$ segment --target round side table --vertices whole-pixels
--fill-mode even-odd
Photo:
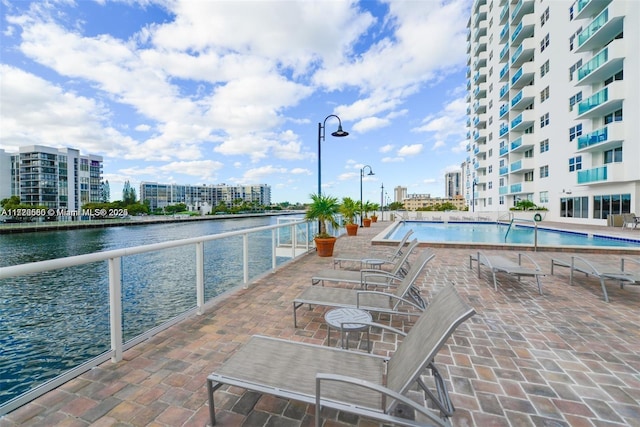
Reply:
[[[372,317],[370,313],[364,310],[353,308],[339,308],[328,311],[325,315],[325,321],[327,324],[328,333],[327,340],[327,345],[330,345],[331,333],[331,328],[341,331],[341,347],[349,349],[349,333],[366,331],[367,335],[367,351],[371,351],[370,347],[369,324],[363,324],[363,322],[368,323],[372,322]],[[345,344],[345,333],[346,335],[346,347]]]

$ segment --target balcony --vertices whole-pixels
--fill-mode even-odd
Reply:
[[[484,69],[477,71],[474,75],[473,80],[475,84],[483,83],[486,82],[486,72],[483,71],[487,69],[486,68],[482,68]]]
[[[500,71],[499,76],[500,81],[508,81],[509,75],[508,70],[509,72],[509,65],[507,62]]]
[[[503,62],[508,61],[509,55],[509,44],[506,44],[502,49],[499,55],[499,62]]]
[[[480,114],[476,116],[475,117],[473,121],[473,126],[476,128],[485,128],[486,126],[486,120],[487,122],[486,114]]]
[[[623,69],[623,65],[626,54],[625,51],[624,40],[615,40],[599,52],[590,60],[577,70],[577,85],[591,85],[607,78]]]
[[[531,37],[523,40],[522,42],[514,52],[511,57],[511,67],[518,67],[527,62],[531,60],[534,56],[535,51],[536,47],[536,41]]]
[[[525,15],[533,13],[534,9],[534,0],[520,0],[513,10],[511,14],[511,23],[514,24],[519,22],[522,18]]]
[[[599,167],[587,170],[578,171],[577,176],[577,184],[588,184],[598,182],[607,181],[608,177],[607,166]]]
[[[480,10],[483,5],[486,5],[486,1],[488,0],[476,0],[474,3],[474,12],[476,13]]]
[[[486,51],[487,45],[487,35],[480,37],[474,49],[474,55],[477,56],[481,53],[480,52]]]
[[[533,36],[535,27],[536,19],[534,15],[526,15],[520,22],[516,27],[512,33],[511,37],[511,41],[512,45],[516,45],[520,43],[525,39]]]
[[[622,162],[618,163],[611,163],[587,170],[578,171],[577,176],[577,184],[586,185],[620,183],[629,181],[629,177],[625,175],[625,164]]]
[[[508,133],[509,131],[509,126],[503,123],[504,124],[501,124],[499,131],[499,136],[502,137]]]
[[[509,111],[509,107],[508,103],[501,105],[499,111],[499,118],[501,118]]]
[[[473,41],[478,42],[480,42],[480,38],[487,35],[487,30],[486,26],[484,26],[479,28],[478,28],[474,31],[473,36]]]
[[[515,72],[511,78],[511,87],[514,89],[518,89],[523,87],[527,85],[532,82],[535,74],[536,68],[536,64],[532,62],[529,62],[524,64]]]
[[[585,52],[595,50],[605,45],[617,35],[623,31],[623,23],[625,15],[625,9],[626,5],[623,3],[612,3],[597,16],[578,36],[578,46],[575,52]]]
[[[509,170],[509,168],[508,166],[504,166],[499,168],[499,175],[504,175],[508,174]]]
[[[536,94],[534,86],[525,86],[512,98],[511,103],[511,110],[522,110],[529,106],[535,99]]]
[[[535,166],[534,159],[532,158],[524,158],[514,162],[509,165],[510,173],[519,173],[517,174],[533,171]]]
[[[593,16],[598,13],[612,1],[610,0],[578,0],[575,11],[574,19],[585,19]]]
[[[624,81],[617,81],[610,84],[578,104],[578,114],[577,119],[580,120],[601,116],[608,114],[622,108],[623,101],[626,97]]]
[[[487,112],[486,111],[487,104],[487,100],[486,98],[482,98],[477,100],[476,101],[473,105],[473,111],[478,114]]]
[[[524,130],[532,126],[535,122],[535,110],[526,110],[523,111],[511,121],[511,131],[515,131],[519,132]]]
[[[612,148],[618,145],[625,140],[624,126],[623,122],[615,122],[604,127],[593,131],[585,135],[578,137],[577,142],[577,150],[583,152],[596,151],[600,151]]]
[[[499,19],[499,23],[501,24],[505,24],[508,20],[509,14],[509,2],[507,2],[502,9],[500,13]]]
[[[487,84],[485,83],[481,83],[479,84],[478,84],[473,93],[475,98],[484,97],[486,96]]]
[[[479,68],[486,67],[487,63],[488,56],[486,50],[485,52],[481,52],[475,59],[473,63],[473,70],[478,70]]]
[[[502,146],[501,146],[499,150],[499,155],[502,156],[503,156],[509,153],[509,146],[510,145],[506,144]]]
[[[509,23],[505,24],[500,33],[499,37],[499,41],[502,42],[505,37],[508,36],[509,32]]]
[[[499,98],[501,100],[503,100],[503,98],[508,97],[509,91],[509,85],[507,82],[505,85],[500,88],[499,95],[500,93]]]
[[[534,147],[535,143],[533,134],[525,134],[512,141],[509,145],[511,153],[517,153],[525,151]]]
[[[485,129],[479,129],[473,132],[473,136],[474,142],[479,143],[486,141],[487,130]]]

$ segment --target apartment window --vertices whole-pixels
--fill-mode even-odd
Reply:
[[[492,173],[492,165],[489,165],[488,168],[488,173]]]
[[[531,171],[524,174],[524,181],[527,182],[531,182],[534,180],[534,176],[533,171]]]
[[[576,137],[578,137],[582,135],[582,124],[579,124],[569,129],[569,142],[573,141]]]
[[[573,51],[575,44],[575,40],[578,35],[582,32],[582,27],[580,27],[575,33],[570,36],[569,41],[569,50],[572,51]]]
[[[622,80],[623,80],[623,70],[621,70],[621,71],[612,76],[604,81],[604,85],[606,86],[615,81]]]
[[[546,139],[540,142],[540,153],[543,153],[549,151],[549,141],[550,140]]]
[[[540,175],[540,178],[545,178],[549,176],[549,170],[548,165],[546,165],[539,168]]]
[[[529,127],[524,130],[524,134],[532,134],[534,132],[534,128],[535,127],[531,126]]]
[[[548,203],[549,201],[549,195],[548,191],[541,191],[539,194],[539,203]]]
[[[493,198],[489,197],[487,203],[489,206],[492,205],[492,199]]]
[[[605,125],[613,122],[622,121],[623,117],[623,113],[621,108],[619,110],[604,116],[604,121]]]
[[[488,124],[491,125],[493,121],[493,117],[491,117],[493,116],[489,117]]]
[[[620,214],[631,213],[631,194],[609,194],[607,195],[597,195],[593,197],[593,219],[606,219],[611,214]]]
[[[500,159],[499,166],[500,167],[504,167],[505,165],[505,159]]]
[[[499,186],[502,187],[505,185],[505,181],[504,178],[500,178],[499,181]]]
[[[543,52],[549,45],[549,34],[547,34],[540,42],[540,51]]]
[[[533,149],[529,149],[524,152],[524,157],[527,158],[533,158],[534,156]]]
[[[561,209],[560,216],[563,217],[584,218],[588,218],[588,197],[584,196],[585,197],[561,198]]]
[[[581,156],[575,156],[577,157],[569,158],[569,172],[572,172],[577,171],[582,169],[582,160]]]
[[[573,108],[575,105],[576,104],[582,100],[582,91],[579,92],[574,95],[575,96],[570,97],[569,104],[569,110],[573,112]]]
[[[545,24],[549,19],[549,7],[547,7],[545,11],[542,14],[540,18],[541,20],[541,26],[544,26]]]
[[[489,72],[489,76],[492,76],[493,72],[493,67],[490,67]]]
[[[575,63],[575,64],[570,67],[570,71],[569,80],[572,81],[573,79],[574,72],[582,66],[582,58]]]
[[[489,28],[491,28],[493,24],[493,18],[491,18],[489,24]]]
[[[545,113],[544,115],[540,117],[540,128],[542,128],[548,125],[549,125],[549,113]]]
[[[492,132],[490,132],[488,138],[489,136],[489,141],[492,141],[493,137],[492,134],[493,136]],[[490,125],[492,121],[490,117],[490,123],[489,123]]]
[[[541,77],[544,77],[549,71],[549,60],[548,60],[544,62],[544,64],[540,67],[540,71]]]
[[[489,61],[491,61],[493,57],[493,50],[491,50],[489,54]]]
[[[492,181],[489,181],[488,184],[488,189],[492,189]]]
[[[488,157],[492,157],[493,150],[491,149],[489,149],[488,152]]]
[[[605,151],[604,152],[604,164],[622,162],[622,147],[618,147],[613,149]]]
[[[574,17],[574,10],[575,2],[571,7],[570,5],[569,11],[569,15],[570,21],[572,21]]]
[[[489,86],[489,92],[490,94],[493,90],[493,84],[492,82]],[[491,108],[492,102],[491,100],[490,104],[490,108]]]
[[[541,103],[548,99],[549,97],[549,86],[548,86],[540,92],[540,95]]]
[[[489,109],[491,109],[493,105],[493,100],[490,100],[488,105],[489,107]]]

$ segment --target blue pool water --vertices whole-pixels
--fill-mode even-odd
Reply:
[[[528,226],[514,225],[507,233],[509,225],[493,223],[451,223],[429,222],[415,222],[407,221],[394,228],[385,238],[391,240],[399,240],[409,229],[413,230],[413,235],[421,242],[448,243],[511,244],[525,244],[532,245],[534,241],[534,229]],[[538,246],[562,246],[605,247],[640,248],[640,240],[626,239],[602,235],[590,235],[583,233],[553,230],[538,227]]]

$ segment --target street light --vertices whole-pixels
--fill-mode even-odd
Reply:
[[[337,131],[331,133],[332,136],[337,137],[344,137],[350,134],[342,129],[341,120],[337,115],[332,114],[326,117],[322,123],[318,123],[318,189],[317,194],[321,196],[321,143],[325,138],[325,130],[326,122],[330,117],[334,117],[338,119],[339,123]]]
[[[365,165],[360,171],[360,209],[363,210],[363,182],[364,172],[365,168],[369,168],[369,173],[366,175],[370,176],[375,175],[372,170],[371,166],[367,165]],[[363,212],[361,212],[360,217],[360,227],[363,227]]]
[[[381,205],[380,203],[381,209],[381,222],[385,221],[384,220],[384,186],[382,182],[381,187]]]
[[[472,212],[475,212],[475,188],[477,185],[477,181],[475,178],[472,183]]]

